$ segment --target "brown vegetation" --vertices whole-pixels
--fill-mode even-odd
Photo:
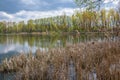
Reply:
[[[22,54],[18,55],[20,56],[15,56],[9,59],[8,61],[7,57],[2,63],[0,66],[0,71],[3,72],[16,72],[16,80],[120,80],[120,41],[111,41],[107,42],[103,41],[105,42],[90,42],[71,45],[68,44],[68,46],[64,48],[61,48],[53,49],[47,52],[42,52],[39,50],[37,50],[35,55],[32,55],[32,53],[26,54],[28,55]]]

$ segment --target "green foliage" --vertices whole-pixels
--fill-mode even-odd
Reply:
[[[5,26],[4,22],[0,22],[0,33],[5,33],[6,31],[6,24]]]
[[[32,32],[35,31],[35,26],[33,22],[33,20],[29,20],[27,25],[28,29],[28,32]]]
[[[104,10],[98,11],[100,12],[96,11],[93,11],[87,10],[79,12],[80,11],[78,11],[71,16],[68,16],[64,14],[64,15],[53,17],[39,19],[33,20],[28,20],[28,22],[26,23],[23,21],[17,23],[13,22],[0,22],[0,33],[17,33],[26,32],[30,33],[35,32],[39,32],[43,33],[42,32],[47,34],[52,32],[52,35],[55,31],[56,33],[69,32],[73,32],[77,30],[78,32],[85,31],[101,31],[106,30],[111,28],[112,30],[113,26],[115,28],[120,28],[120,16],[119,12],[112,9],[111,9],[108,11],[107,11],[103,9]]]

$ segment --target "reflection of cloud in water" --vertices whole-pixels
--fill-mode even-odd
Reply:
[[[20,52],[22,49],[21,50],[22,46],[18,44],[9,44],[11,45],[7,44],[9,45],[1,45],[0,48],[0,54],[5,53],[9,53],[7,52],[13,51]]]
[[[29,46],[28,42],[26,42],[22,45],[18,43],[14,44],[0,45],[0,54],[6,54],[12,51],[17,51],[15,52],[21,53],[22,52],[27,53],[31,51],[33,53],[35,53],[37,49],[40,49],[42,51],[49,50],[46,48],[47,49],[43,48],[42,48],[34,46]]]
[[[7,53],[10,51],[15,50],[15,46],[11,45],[11,46],[4,47],[6,48],[2,50],[4,51],[2,52]]]

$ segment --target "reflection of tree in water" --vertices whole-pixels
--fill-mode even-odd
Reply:
[[[46,48],[61,47],[65,47],[65,46],[67,43],[74,44],[82,42],[84,42],[98,40],[104,40],[105,36],[104,38],[104,34],[91,34],[93,33],[89,34],[83,33],[84,34],[76,35],[54,35],[56,36],[44,35],[45,36],[41,35],[8,35],[0,36],[0,44],[15,44],[19,43],[19,44],[23,45],[27,42],[29,47],[35,47],[33,46],[37,47]]]

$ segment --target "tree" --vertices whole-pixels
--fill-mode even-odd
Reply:
[[[101,17],[102,27],[106,27],[106,10],[104,9],[102,10],[101,11]]]
[[[27,24],[29,32],[35,31],[35,26],[33,22],[33,20],[29,20],[28,22],[28,26]]]
[[[101,4],[102,4],[104,0],[75,0],[76,4],[81,8],[84,7],[88,10],[99,9]]]
[[[6,30],[6,26],[4,22],[0,22],[0,33],[6,33],[7,29]]]
[[[118,3],[118,11],[120,15],[120,0]]]
[[[18,23],[17,32],[21,32],[24,31],[24,21],[22,21]]]

